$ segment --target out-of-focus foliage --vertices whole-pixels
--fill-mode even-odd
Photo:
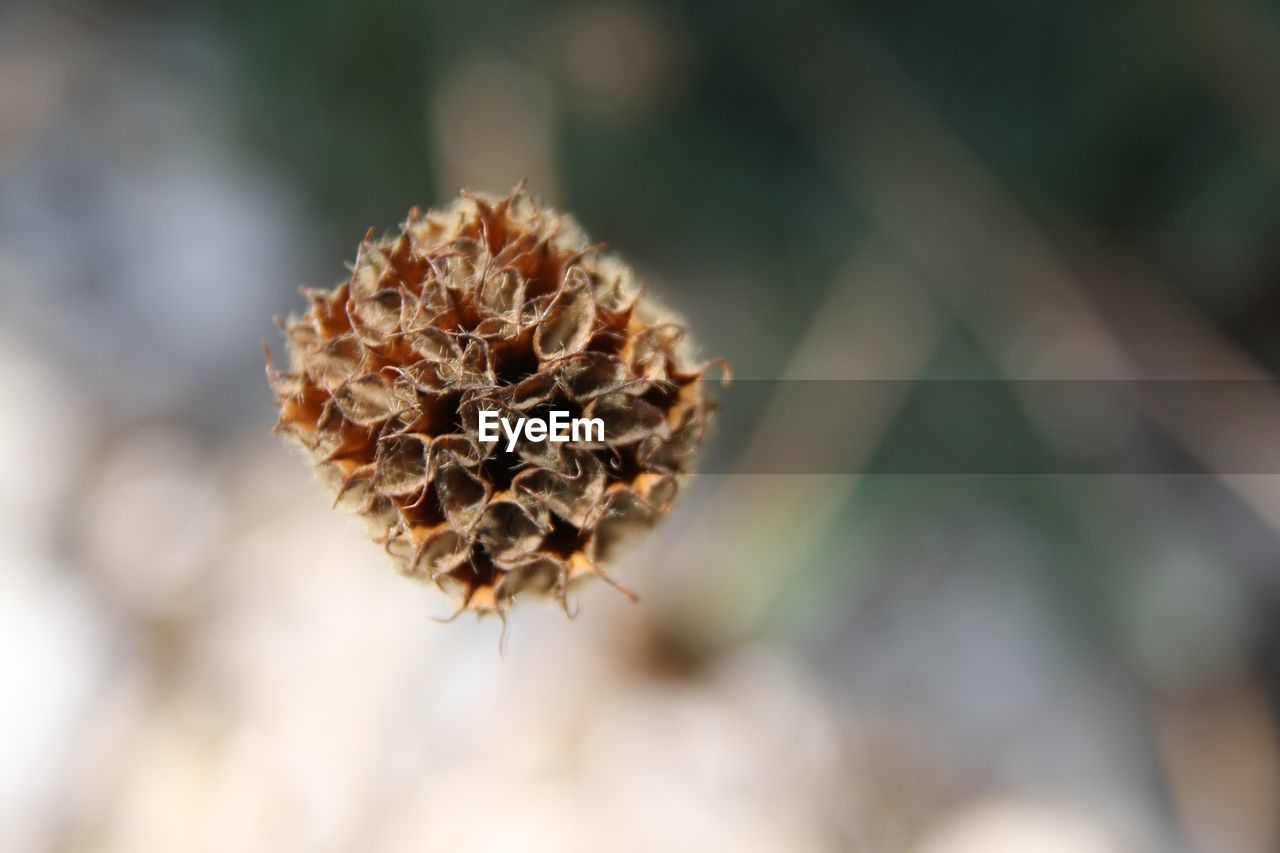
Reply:
[[[1280,572],[1280,500],[1274,472],[1223,468],[1216,449],[1269,447],[1280,426],[1270,381],[1280,362],[1280,10],[1259,0],[1201,3],[796,3],[222,0],[208,3],[13,2],[0,9],[0,447],[0,702],[0,846],[7,850],[706,849],[919,851],[1272,851],[1280,844]],[[273,413],[260,358],[272,315],[300,309],[297,284],[333,285],[365,229],[390,230],[412,205],[443,205],[462,186],[503,193],[520,179],[630,259],[686,321],[707,356],[725,356],[745,380],[875,380],[840,419],[802,423],[814,472],[835,446],[869,476],[750,476],[750,464],[797,430],[787,381],[721,420],[713,442],[742,456],[694,483],[661,533],[618,570],[642,604],[587,591],[577,623],[537,611],[517,619],[504,665],[494,623],[433,625],[441,600],[393,575],[268,434]],[[1253,409],[1144,412],[1133,421],[1035,394],[1037,379],[1137,379],[1254,380]],[[943,442],[1018,459],[1024,473],[901,474]],[[1163,476],[1044,473],[1137,438]],[[976,419],[946,381],[995,380],[989,419]]]

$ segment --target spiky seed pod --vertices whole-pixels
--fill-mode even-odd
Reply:
[[[710,409],[700,380],[709,365],[697,363],[679,321],[643,291],[627,264],[589,243],[573,218],[537,204],[518,188],[506,198],[465,194],[442,212],[412,212],[395,237],[363,240],[349,279],[332,291],[302,290],[311,307],[283,322],[291,364],[287,374],[266,367],[280,407],[277,431],[303,446],[340,504],[363,516],[402,574],[432,582],[457,595],[458,610],[503,611],[522,593],[554,594],[564,605],[570,583],[598,575],[631,532],[651,526],[668,512],[707,430]],[[513,418],[559,409],[605,421],[604,442],[520,442],[514,451],[479,438],[479,411],[486,409]]]

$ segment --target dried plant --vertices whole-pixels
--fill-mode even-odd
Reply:
[[[566,590],[578,579],[598,575],[630,533],[651,526],[668,512],[706,432],[710,411],[701,380],[709,364],[695,362],[681,323],[646,294],[625,262],[592,245],[572,217],[541,206],[518,189],[504,199],[466,193],[441,212],[413,210],[395,237],[363,240],[349,279],[332,291],[303,289],[311,308],[282,322],[292,365],[285,374],[266,366],[280,406],[278,431],[303,446],[340,504],[363,516],[402,574],[433,582],[458,596],[458,611],[503,611],[522,593],[552,594],[567,608]],[[551,408],[605,421],[603,442],[533,442],[481,441],[478,412],[492,409],[505,417],[544,416]]]

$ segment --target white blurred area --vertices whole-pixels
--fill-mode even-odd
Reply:
[[[743,648],[695,679],[647,674],[637,647],[644,613],[604,586],[583,591],[581,617],[572,623],[551,606],[516,613],[505,659],[499,654],[497,621],[436,624],[448,604],[433,591],[397,577],[355,524],[335,516],[305,466],[266,435],[240,436],[222,446],[206,446],[172,426],[146,426],[93,451],[87,435],[44,430],[42,421],[5,420],[0,443],[25,449],[4,468],[4,496],[30,514],[5,513],[0,673],[5,711],[0,731],[3,848],[122,851],[215,850],[642,850],[667,845],[674,825],[686,841],[672,849],[773,850],[802,839],[805,850],[829,847],[809,816],[817,804],[832,810],[840,759],[832,719],[813,677],[791,656],[770,647]],[[3,383],[56,423],[83,423],[66,401],[41,391],[69,385],[6,334]]]
[[[223,92],[194,82],[218,77],[219,48],[199,34],[63,19],[33,6],[0,18],[0,627],[0,850],[117,853],[344,851],[866,851],[874,853],[1166,853],[1186,831],[1207,853],[1262,853],[1275,832],[1280,747],[1258,692],[1243,676],[1249,608],[1209,555],[1133,509],[1155,491],[1142,482],[1109,483],[1083,498],[1133,528],[1134,573],[1118,582],[1135,666],[1182,700],[1161,704],[1084,652],[1035,578],[1052,560],[1001,508],[931,493],[897,526],[844,527],[838,514],[857,483],[780,478],[766,487],[700,481],[669,524],[616,571],[643,599],[635,606],[602,583],[581,589],[573,621],[552,605],[518,607],[502,654],[498,621],[437,623],[451,607],[435,590],[398,577],[356,524],[335,512],[305,463],[273,437],[259,344],[296,283],[313,278],[308,220],[291,187],[235,147]],[[657,114],[680,97],[693,51],[674,22],[645,5],[607,2],[548,19],[543,67],[481,53],[433,83],[421,162],[443,185],[506,188],[524,176],[549,200],[558,191],[557,120],[569,103],[614,126]],[[825,591],[791,590],[799,565],[840,574]],[[830,365],[847,327],[826,317],[830,329],[806,342]],[[785,593],[803,615],[777,626],[758,614]],[[879,326],[900,345],[927,323],[915,315]],[[862,597],[860,566],[876,562],[890,579]],[[1202,777],[1207,766],[1249,794],[1228,798]]]
[[[1122,848],[1100,827],[1083,817],[1036,803],[992,801],[978,804],[948,821],[917,848],[916,853],[1118,853]]]
[[[86,439],[6,421],[0,442],[30,449],[6,469],[5,497],[21,495],[27,482],[61,483],[60,495],[26,507],[41,518],[58,518],[55,501],[78,495],[57,536],[29,525],[6,527],[0,683],[4,684],[0,816],[5,850],[140,851],[420,850],[497,851],[796,850],[903,849],[922,820],[953,798],[903,742],[919,739],[900,727],[890,736],[858,723],[795,653],[771,641],[746,644],[673,668],[651,621],[659,601],[635,606],[601,584],[581,591],[581,615],[571,623],[551,605],[514,612],[505,658],[499,654],[497,621],[436,624],[448,607],[433,591],[395,576],[355,524],[336,517],[303,464],[265,435],[246,435],[208,447],[172,426],[152,425],[92,452]],[[1107,853],[1119,849],[1089,817],[1023,803],[939,812],[939,824],[910,849],[922,853]],[[7,369],[57,386],[66,379],[16,356],[15,338],[4,336]],[[621,568],[643,586],[642,566]],[[73,418],[54,400],[43,411]],[[6,389],[21,388],[15,376],[4,375]]]
[[[204,450],[171,428],[152,427],[104,449],[101,464],[74,472],[85,501],[67,521],[69,557],[60,566],[7,526],[0,670],[6,712],[2,728],[4,849],[136,850],[418,850],[783,849],[831,849],[810,813],[818,805],[834,810],[840,751],[822,693],[801,664],[778,649],[744,647],[696,679],[647,675],[636,657],[643,613],[603,586],[581,595],[583,615],[571,624],[553,607],[516,613],[505,662],[498,649],[498,622],[436,624],[448,607],[433,591],[396,577],[354,524],[336,518],[303,464],[263,435]],[[78,461],[86,447],[63,439],[51,447],[39,429],[5,424],[5,445],[29,447],[5,492],[19,494],[22,482],[60,473],[47,460]],[[685,841],[670,845],[673,826]]]

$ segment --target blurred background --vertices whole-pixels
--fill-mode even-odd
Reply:
[[[288,0],[196,3],[8,1],[0,5],[0,793],[0,849],[7,851],[869,851],[873,853],[1264,853],[1280,849],[1280,471],[1219,464],[1223,448],[1263,448],[1280,436],[1280,130],[1280,7],[1255,0],[1201,2],[710,3]],[[435,590],[400,579],[355,523],[334,513],[306,463],[276,440],[260,341],[279,345],[271,317],[303,306],[295,287],[337,284],[367,228],[392,229],[411,205],[445,205],[461,187],[505,193],[520,178],[634,263],[690,325],[705,355],[727,357],[740,380],[871,380],[839,419],[812,425],[811,453],[839,446],[868,475],[752,474],[752,462],[793,437],[786,381],[744,417],[722,418],[716,443],[741,455],[694,482],[670,520],[615,570],[643,599],[635,606],[602,584],[581,588],[574,622],[550,605],[517,608],[503,659],[495,620],[435,624],[451,607]],[[1144,412],[1186,473],[902,473],[896,464],[945,440],[950,411],[915,404],[917,383],[1010,382],[1011,416],[965,439],[998,447],[1033,443],[1055,459],[1125,441],[1134,424],[1035,392],[1041,379],[1254,381],[1245,407]]]

